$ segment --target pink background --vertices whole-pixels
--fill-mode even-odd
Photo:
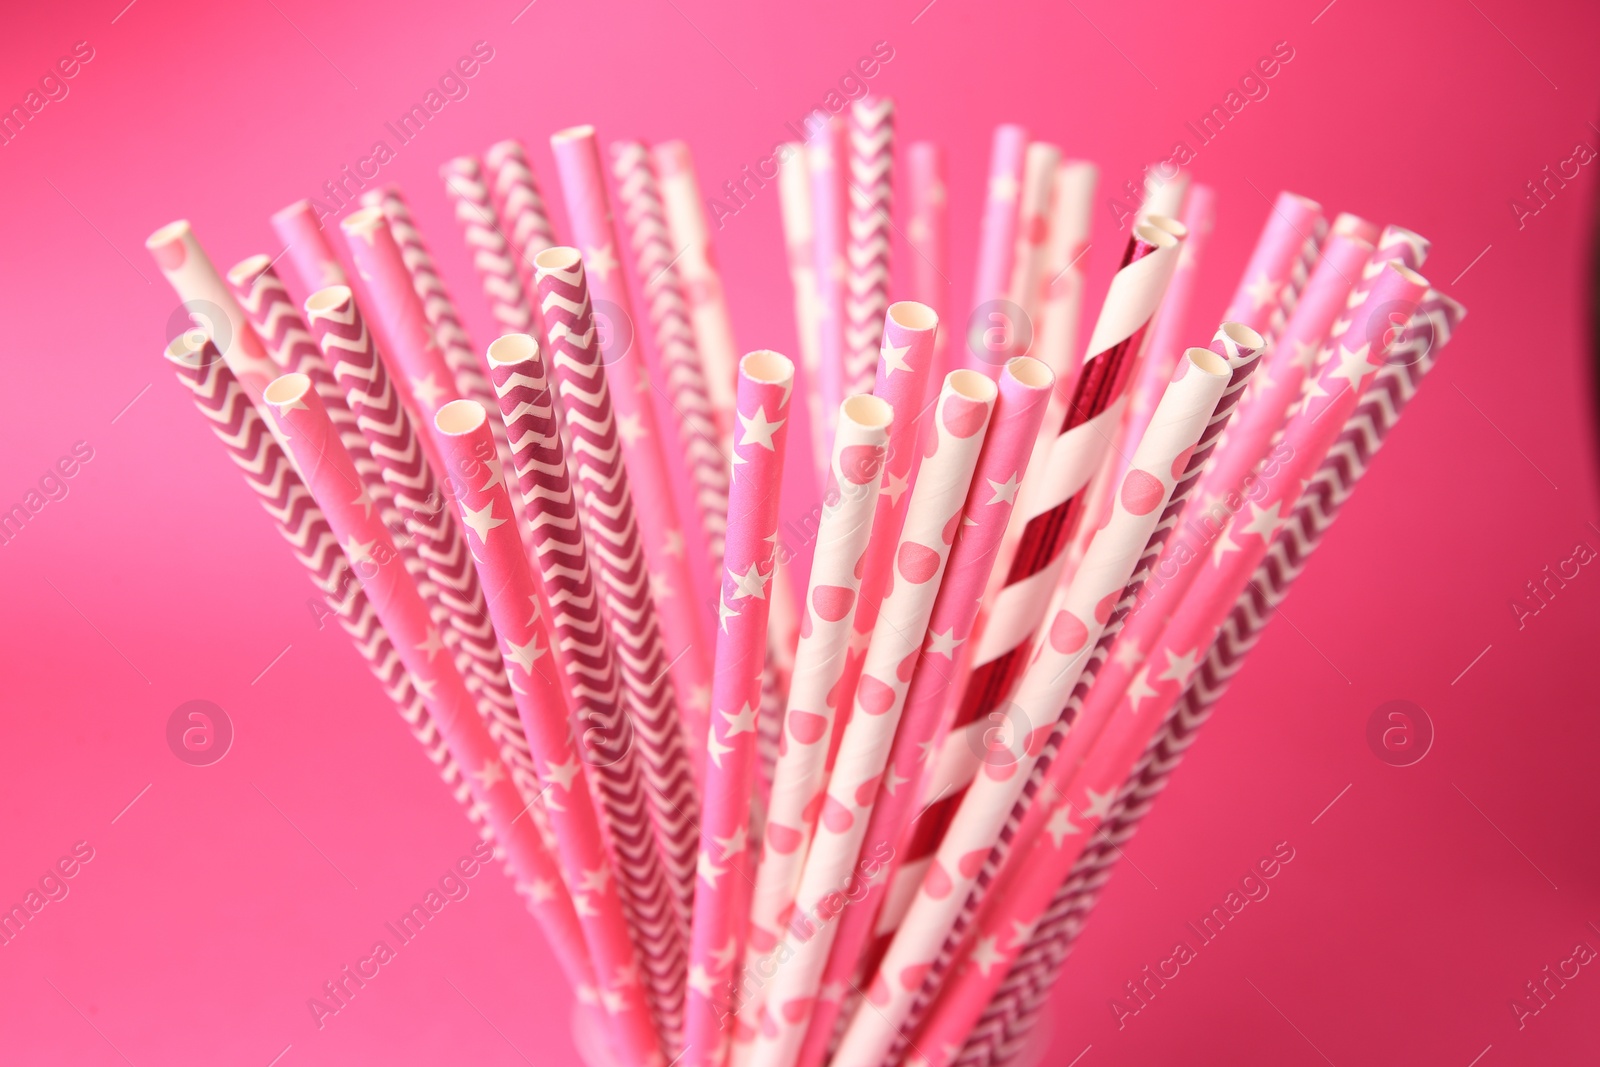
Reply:
[[[1421,231],[1435,241],[1426,274],[1472,308],[1462,331],[1112,882],[1061,983],[1048,1063],[1505,1064],[1591,1063],[1599,1052],[1600,968],[1587,967],[1520,1031],[1507,1001],[1582,941],[1600,949],[1595,649],[1600,581],[1591,564],[1519,631],[1508,601],[1582,540],[1599,549],[1582,278],[1592,226],[1593,164],[1520,230],[1507,201],[1582,139],[1594,145],[1596,10],[1573,3],[1538,12],[1501,0],[1304,3],[985,5],[837,2],[810,9],[686,0],[594,4],[523,2],[346,4],[143,1],[101,0],[65,12],[40,4],[7,18],[0,97],[10,105],[80,39],[96,56],[1,156],[7,385],[0,393],[0,508],[10,508],[80,439],[95,456],[0,555],[5,674],[0,903],[15,903],[74,842],[88,840],[96,857],[0,956],[0,1063],[114,1064],[575,1063],[561,979],[501,873],[486,872],[320,1033],[305,1002],[470,847],[473,835],[341,634],[314,626],[305,578],[158,357],[176,301],[141,248],[155,226],[187,215],[222,266],[257,251],[278,252],[266,216],[356,161],[473,41],[489,41],[495,58],[382,173],[403,185],[481,344],[488,320],[435,173],[440,161],[510,135],[527,140],[548,193],[556,183],[545,137],[568,123],[595,122],[603,137],[689,138],[708,188],[759,160],[876,40],[895,50],[871,86],[899,100],[901,141],[936,135],[951,151],[952,307],[967,304],[989,132],[1008,120],[1101,165],[1103,192],[1138,174],[1280,40],[1296,55],[1191,168],[1219,192],[1219,215],[1195,305],[1194,339],[1205,340],[1279,188]],[[795,348],[775,189],[768,187],[716,236],[741,346]],[[1120,1031],[1106,1004],[1281,840],[1297,853],[1270,890]],[[232,752],[211,768],[180,764],[163,736],[172,709],[198,697],[224,706],[238,731]],[[1438,738],[1416,767],[1387,767],[1366,746],[1367,716],[1396,697],[1427,708]],[[1101,196],[1088,304],[1096,306],[1121,243]]]

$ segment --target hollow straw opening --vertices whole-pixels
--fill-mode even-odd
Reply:
[[[381,205],[373,205],[359,209],[341,221],[340,226],[343,231],[350,234],[364,235],[375,231],[385,221]]]
[[[303,212],[313,210],[308,199],[302,198],[280,209],[272,214],[272,219],[290,219]]]
[[[962,369],[951,372],[946,379],[946,383],[951,390],[958,395],[968,399],[981,402],[991,400],[996,396],[998,389],[996,382],[985,374],[969,369]]]
[[[198,327],[193,327],[184,331],[170,341],[164,350],[164,356],[170,360],[191,365],[198,364],[197,356],[203,350],[208,338],[204,330]]]
[[[757,350],[746,355],[741,359],[739,367],[740,372],[754,381],[763,384],[780,385],[792,380],[794,369],[792,361],[779,353],[769,350]]]
[[[893,408],[888,402],[879,397],[868,394],[859,394],[848,398],[841,404],[841,421],[847,421],[871,429],[887,428],[893,420]]]
[[[1197,347],[1191,347],[1185,351],[1185,356],[1193,367],[1205,373],[1218,377],[1229,376],[1230,370],[1225,359],[1209,349]]]
[[[346,303],[352,296],[352,290],[346,285],[336,285],[321,289],[313,293],[305,302],[305,308],[308,314],[314,317]]]
[[[1138,224],[1134,229],[1135,236],[1140,240],[1159,248],[1166,249],[1176,247],[1179,243],[1179,238],[1170,232],[1148,222]]]
[[[169,243],[175,239],[179,239],[190,233],[192,228],[188,220],[184,219],[179,219],[165,225],[158,229],[146,239],[145,245],[149,250]]]
[[[551,143],[595,137],[595,128],[591,125],[579,125],[559,131],[551,135]]]
[[[473,431],[486,422],[487,414],[484,406],[475,400],[461,399],[446,403],[435,415],[435,425],[441,433],[452,436],[459,436]]]
[[[938,322],[937,313],[928,305],[914,301],[899,301],[890,305],[887,311],[888,318],[903,329],[922,330],[935,328]]]
[[[227,271],[227,280],[232,284],[239,285],[260,275],[272,262],[270,258],[263,253],[246,257]]]
[[[263,399],[269,404],[280,406],[293,403],[302,399],[311,388],[311,382],[308,376],[302,373],[290,373],[279,377],[270,383],[263,392]]]
[[[581,261],[581,255],[577,248],[566,246],[555,246],[535,254],[534,263],[536,269],[568,271]]]
[[[1232,341],[1243,348],[1254,349],[1258,350],[1266,346],[1266,341],[1259,332],[1242,323],[1230,321],[1221,324],[1221,332]]]
[[[487,360],[492,365],[510,365],[524,362],[536,357],[539,352],[538,343],[532,336],[524,333],[503,334],[487,347]]]
[[[1188,227],[1178,220],[1169,216],[1153,214],[1146,217],[1144,221],[1148,224],[1163,230],[1180,240],[1186,239],[1189,233]]]
[[[1044,363],[1032,357],[1020,356],[1013,359],[1007,363],[1006,370],[1011,376],[1025,386],[1038,389],[1047,388],[1053,383],[1054,375]]]

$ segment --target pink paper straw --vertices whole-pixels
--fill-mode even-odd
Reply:
[[[635,505],[648,521],[638,528],[651,578],[651,591],[669,661],[673,688],[679,696],[691,755],[699,762],[704,756],[702,742],[708,722],[712,648],[702,628],[710,622],[694,601],[694,585],[673,494],[671,470],[649,396],[649,382],[637,349],[623,349],[624,332],[633,333],[637,323],[623,273],[593,127],[583,126],[560,132],[550,138],[575,239],[584,254],[583,271],[594,306],[609,328],[599,340],[598,356],[603,364]],[[543,288],[546,272],[540,268],[542,305],[548,318],[550,291]]]
[[[958,1062],[964,1067],[979,1067],[1005,1058],[1022,1043],[1048,996],[1050,985],[1118,857],[1205,721],[1342,507],[1466,311],[1451,298],[1430,290],[1317,472],[1285,529],[1280,533],[1239,599],[1180,704],[1145,750],[1096,837],[1096,843],[1075,866],[987,1010]],[[941,1022],[948,1017],[940,1010],[932,1018]]]
[[[846,248],[846,209],[844,197],[844,175],[847,165],[845,126],[838,117],[831,118],[814,131],[806,147],[806,159],[810,177],[815,265],[818,289],[819,373],[815,387],[819,391],[825,423],[820,430],[824,447],[831,447],[833,420],[845,396]]]
[[[392,185],[362,193],[362,206],[380,208],[412,281],[413,287],[457,388],[457,395],[492,405],[493,395],[473,345],[398,186]]]
[[[518,273],[524,289],[531,296],[536,290],[536,273],[533,263],[534,256],[557,243],[542,196],[524,146],[517,140],[504,140],[491,145],[484,155],[484,167],[492,203],[498,216],[504,223],[503,233],[515,258]]]
[[[812,461],[820,475],[825,475],[830,465],[830,454],[826,441],[821,393],[817,386],[820,370],[819,298],[814,246],[815,233],[805,147],[801,142],[783,144],[780,154],[778,179],[780,210],[784,231],[786,252],[793,295],[802,389],[807,406]]]
[[[891,99],[869,95],[852,102],[849,120],[848,211],[843,390],[846,397],[870,390],[875,374],[890,283],[891,221],[895,107]]]
[[[992,141],[985,206],[980,228],[979,250],[970,317],[965,333],[967,366],[986,371],[1004,364],[1013,354],[1016,322],[1012,310],[996,303],[1005,300],[1011,276],[1018,221],[1018,204],[1028,140],[1027,130],[1018,125],[998,125]]]
[[[1184,211],[1191,178],[1187,173],[1178,171],[1170,178],[1162,179],[1159,172],[1166,168],[1166,161],[1146,166],[1145,189],[1135,221],[1144,221],[1153,216],[1180,218]],[[1152,180],[1151,171],[1157,171]]]
[[[464,156],[450,160],[439,169],[457,221],[490,306],[491,314],[502,333],[524,333],[537,327],[534,303],[519,274],[517,258],[505,236],[499,216],[491,199],[482,167],[474,157]]]
[[[1042,142],[1032,142],[1027,146],[1019,199],[1015,244],[1012,256],[1008,297],[1023,313],[1015,348],[1017,353],[1031,355],[1045,294],[1053,194],[1061,153],[1057,146]]]
[[[721,589],[709,749],[700,832],[684,1047],[686,1064],[720,1067],[732,1028],[736,970],[743,956],[751,872],[749,802],[754,789],[756,726],[765,651],[768,592],[775,576],[775,550],[788,409],[793,386],[793,363],[771,351],[757,351],[740,361],[729,525]]]
[[[877,866],[885,856],[863,856],[860,850],[884,773],[909,686],[978,460],[998,391],[995,381],[976,371],[962,370],[948,374],[925,433],[926,460],[915,481],[894,556],[894,580],[882,603],[810,851],[806,860],[783,947],[793,953],[772,979],[751,1060],[752,1067],[787,1067],[795,1061],[837,926],[835,919],[852,887],[863,880],[859,865]]]
[[[1226,321],[1235,321],[1261,332],[1269,342],[1274,339],[1275,327],[1281,326],[1309,272],[1311,263],[1326,231],[1326,223],[1321,206],[1310,199],[1282,191],[1275,202],[1233,297],[1222,317]]]
[[[670,1020],[669,1040],[675,1042],[681,1023],[686,957],[678,913],[645,797],[638,745],[623,708],[620,674],[590,566],[544,357],[529,335],[508,334],[491,343],[486,358],[512,447],[519,494],[528,508],[532,556],[548,599],[550,628],[564,667],[562,678],[581,738],[580,754],[588,766],[615,853],[622,904],[640,948],[649,994],[658,1017]]]
[[[746,971],[760,975],[781,938],[814,829],[817,803],[824,787],[826,757],[837,714],[837,686],[853,629],[853,619],[862,580],[855,566],[867,548],[881,486],[881,474],[894,412],[884,400],[869,395],[848,398],[840,413],[806,600],[807,608],[786,707],[780,710],[784,729],[768,807],[761,858],[750,911]],[[758,989],[740,1005],[740,1022],[752,1020],[761,1001]]]
[[[1207,350],[1193,349],[1179,366],[1150,433],[1139,444],[1107,525],[1097,534],[1011,699],[1001,708],[982,769],[963,798],[918,892],[880,965],[864,1006],[849,1023],[833,1063],[841,1066],[877,1064],[892,1047],[977,878],[1087,662],[1086,652],[1097,644],[1158,523],[1162,512],[1232,375],[1226,361]]]
[[[927,305],[944,321],[949,321],[949,295],[948,201],[945,179],[945,158],[943,148],[935,142],[923,141],[909,145],[907,160],[910,214],[906,235],[914,253],[909,260],[911,267],[911,299]],[[947,328],[936,337],[932,381],[942,381],[947,370],[945,356],[951,332]]]
[[[592,991],[597,986],[571,898],[563,887],[562,872],[541,843],[532,821],[518,819],[526,806],[500,763],[493,740],[474,709],[473,700],[449,659],[436,653],[436,636],[426,608],[401,566],[394,545],[379,519],[360,504],[359,478],[307,376],[287,375],[269,384],[263,397],[280,423],[313,495],[361,581],[364,590],[457,762],[469,770],[468,779],[474,801],[483,807],[498,842],[504,847],[516,886],[541,924],[570,984]]]
[[[703,207],[704,203],[688,144],[671,140],[654,146],[652,152],[673,247],[678,258],[676,265],[689,306],[695,341],[704,365],[708,391],[725,439],[735,431],[733,414],[738,357],[729,312]]]
[[[434,418],[448,470],[447,481],[467,534],[472,557],[482,584],[493,592],[488,601],[489,616],[513,665],[517,709],[545,787],[544,801],[575,910],[597,976],[599,996],[610,1018],[617,1047],[631,1063],[661,1063],[660,1046],[646,1001],[615,878],[591,799],[561,686],[541,660],[549,650],[549,636],[537,609],[540,598],[510,508],[510,498],[485,409],[474,400],[458,400],[446,405]]]
[[[348,284],[348,279],[322,224],[309,200],[301,199],[274,213],[271,218],[273,230],[285,246],[285,251],[304,295],[327,286]]]
[[[681,923],[687,927],[694,891],[697,829],[700,813],[661,632],[640,537],[630,476],[622,460],[617,423],[598,347],[583,263],[577,249],[556,247],[539,254],[535,260],[549,341],[550,367],[571,439],[569,460],[579,512],[606,604],[606,617],[621,670],[625,699],[649,789],[650,808]],[[699,709],[703,715],[711,697],[708,688]]]
[[[995,408],[928,627],[928,639],[912,677],[881,792],[874,805],[862,847],[866,856],[893,852],[920,796],[921,779],[937,723],[946,704],[959,650],[971,636],[979,602],[1030,457],[1053,385],[1049,370],[1032,358],[1017,358],[1001,372]],[[839,992],[849,987],[859,971],[859,958],[873,931],[874,923],[889,877],[873,881],[860,901],[849,905],[843,912],[799,1061],[800,1067],[820,1067],[843,1002]],[[890,878],[898,866],[892,855],[885,865]]]

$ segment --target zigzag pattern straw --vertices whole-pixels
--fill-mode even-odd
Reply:
[[[192,392],[195,404],[302,565],[428,758],[486,840],[492,836],[482,810],[472,802],[468,785],[428,712],[323,515],[269,431],[264,420],[208,339],[199,347],[180,348],[181,338],[166,353],[179,381]]]
[[[572,702],[581,725],[583,751],[604,810],[616,859],[623,907],[640,948],[653,1010],[672,1042],[682,1025],[686,961],[683,931],[645,799],[637,753],[621,701],[621,684],[611,639],[603,619],[572,489],[556,411],[542,356],[531,346],[528,357],[515,362],[497,362],[491,345],[490,371],[511,443],[520,494],[530,516],[534,559],[548,600],[552,636],[561,652]]]
[[[687,928],[691,912],[698,844],[699,806],[676,710],[674,694],[651,591],[611,401],[597,343],[583,266],[576,250],[552,250],[545,255],[562,259],[563,266],[539,266],[538,285],[550,343],[550,362],[571,444],[570,461],[583,530],[606,598],[607,617],[619,663],[633,729],[639,741],[655,824],[683,926]]]
[[[441,173],[452,207],[488,299],[492,315],[504,333],[527,333],[533,325],[533,307],[518,271],[516,258],[501,228],[499,217],[491,201],[481,165],[473,157],[458,157],[441,166]]]
[[[878,362],[890,279],[891,217],[895,106],[891,99],[868,96],[854,102],[850,111],[848,175],[849,210],[847,215],[844,371],[844,396],[871,391]]]
[[[1406,332],[1348,420],[1294,512],[1247,586],[1182,698],[1147,747],[1097,835],[1097,842],[1076,864],[955,1062],[960,1067],[989,1067],[1009,1062],[1021,1051],[1047,999],[1056,976],[1121,851],[1129,841],[1250,651],[1383,443],[1466,312],[1451,298],[1430,290],[1414,315]]]
[[[336,287],[317,292],[308,303],[311,325],[376,460],[380,465],[437,592],[437,602],[447,611],[448,629],[458,636],[456,663],[519,789],[530,802],[540,794],[540,785],[518,715],[500,650],[466,544],[418,440],[411,419],[391,381],[348,288]]]
[[[484,162],[491,199],[505,227],[504,234],[515,257],[516,266],[525,291],[533,295],[537,287],[533,259],[538,253],[555,244],[554,233],[524,146],[514,139],[493,144],[485,153]]]

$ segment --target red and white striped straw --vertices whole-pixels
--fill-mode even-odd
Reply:
[[[1028,139],[1027,131],[1019,125],[1006,124],[996,127],[992,142],[984,212],[980,225],[979,248],[971,310],[964,337],[966,366],[990,373],[1013,355],[1016,326],[1011,310],[995,303],[1006,299],[1011,278],[1018,222],[1018,202],[1021,190]]]
[[[361,495],[351,493],[360,480],[307,376],[291,374],[271,382],[263,398],[281,424],[290,448],[295,451],[307,485],[361,581],[364,590],[458,763],[467,768],[469,785],[503,849],[518,890],[541,925],[570,984],[591,991],[597,987],[572,900],[563,885],[561,869],[546,850],[532,821],[519,819],[526,805],[500,762],[495,744],[476,712],[471,697],[448,656],[438,656],[436,634],[424,604],[399,563],[394,544],[378,518],[363,506]]]
[[[314,207],[309,200],[301,199],[274,213],[270,219],[273,230],[285,246],[284,253],[289,260],[304,295],[321,288],[333,285],[348,284],[348,279]]]
[[[623,463],[615,414],[598,344],[583,263],[577,249],[554,247],[535,258],[542,306],[549,335],[549,365],[572,444],[568,459],[578,510],[605,602],[605,615],[621,671],[624,695],[649,790],[648,801],[681,922],[686,929],[692,905],[700,812],[654,600],[650,588],[650,572],[642,547],[630,474]]]
[[[491,314],[501,333],[525,333],[537,328],[535,304],[519,273],[517,258],[506,238],[500,218],[491,199],[482,166],[474,157],[462,156],[441,165],[440,172],[447,194],[490,307]]]
[[[573,234],[583,256],[582,271],[591,300],[590,312],[605,329],[596,347],[597,369],[602,364],[635,505],[647,521],[636,529],[650,570],[650,595],[662,623],[661,631],[691,757],[697,764],[704,759],[703,739],[708,721],[712,647],[703,628],[711,623],[694,596],[695,585],[673,494],[671,466],[649,394],[651,387],[638,349],[628,343],[638,327],[621,263],[594,130],[584,125],[556,133],[550,137]],[[555,276],[543,266],[552,249],[536,257],[545,316],[552,314],[548,304],[554,289],[544,288]]]
[[[1050,987],[1112,867],[1211,712],[1344,504],[1466,312],[1448,296],[1430,290],[1312,479],[1288,523],[1250,579],[1179,704],[1149,745],[1113,804],[1092,848],[1077,862],[1028,941],[1026,929],[1015,934],[1027,943],[956,1061],[962,1067],[988,1067],[1014,1057],[1047,1000]],[[946,1019],[942,1009],[931,1018]]]
[[[721,1067],[737,1011],[736,976],[743,957],[753,864],[750,846],[750,800],[755,788],[757,724],[767,639],[766,628],[770,588],[776,577],[775,558],[781,485],[794,372],[792,362],[773,351],[757,351],[740,360],[729,525],[719,601],[712,720],[706,742],[710,752],[703,793],[683,1056],[686,1065]]]
[[[492,393],[471,340],[398,186],[390,185],[364,192],[361,197],[362,206],[380,208],[412,281],[415,292],[461,397],[492,403]]]
[[[846,254],[843,392],[846,397],[871,390],[882,338],[883,315],[889,302],[895,104],[891,99],[869,95],[852,102],[849,118],[848,200],[849,204]]]
[[[1162,514],[1232,375],[1226,360],[1207,350],[1191,349],[1173,377],[1152,432],[1139,443],[1106,527],[1098,531],[1014,694],[1005,702],[978,775],[963,797],[920,888],[882,960],[864,1005],[848,1025],[833,1063],[841,1066],[878,1064],[893,1047],[990,854],[1008,817],[1088,662],[1087,653],[1099,642]]]
[[[491,201],[503,225],[503,233],[512,251],[524,290],[532,297],[537,287],[533,257],[556,243],[549,217],[524,145],[516,140],[504,140],[491,145],[482,157]]]
[[[997,401],[928,626],[928,639],[912,676],[883,787],[874,805],[861,851],[870,856],[894,850],[921,794],[923,771],[963,645],[970,639],[981,597],[1047,407],[1054,379],[1038,360],[1020,357],[1008,364],[999,377]],[[861,954],[869,939],[889,879],[873,880],[863,897],[844,909],[799,1060],[799,1067],[821,1067],[843,1003],[842,991],[851,987],[861,969]],[[885,866],[890,878],[898,866],[891,855]]]
[[[803,873],[783,947],[793,953],[776,972],[759,1018],[760,1032],[751,1056],[752,1067],[790,1067],[798,1053],[844,900],[864,878],[860,867],[882,863],[883,856],[864,856],[860,850],[880,787],[900,787],[884,778],[897,725],[972,480],[998,392],[995,381],[976,371],[960,370],[948,374],[924,434],[925,461],[914,485],[893,559],[894,578],[879,615]]]
[[[652,153],[680,277],[688,304],[697,348],[703,361],[709,394],[725,438],[734,433],[734,406],[738,356],[725,294],[704,211],[704,203],[689,147],[684,141],[669,141],[653,146]]]
[[[672,1022],[665,1037],[676,1043],[684,995],[686,952],[680,918],[645,796],[639,749],[624,709],[617,659],[603,614],[581,526],[545,359],[532,336],[508,333],[489,345],[487,361],[511,444],[519,494],[527,506],[533,561],[542,581],[550,625],[581,744],[580,751],[603,811],[615,857],[621,901],[640,950],[648,993],[658,1016]]]
[[[543,803],[553,829],[557,851],[597,978],[599,997],[609,1016],[617,1049],[630,1063],[657,1064],[664,1062],[623,911],[615,874],[602,835],[575,740],[562,686],[546,660],[550,638],[538,607],[540,600],[510,505],[510,496],[485,408],[474,400],[457,400],[443,407],[434,418],[447,468],[446,483],[463,524],[481,584],[491,591],[487,610],[512,666],[517,709],[544,784]]]

